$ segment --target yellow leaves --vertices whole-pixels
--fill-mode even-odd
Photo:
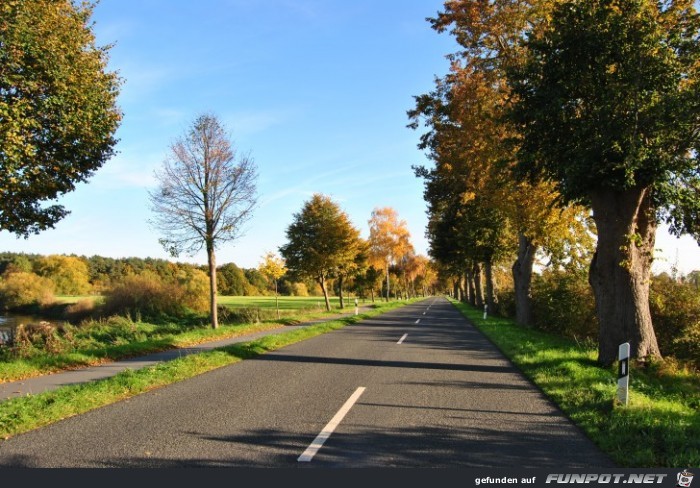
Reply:
[[[405,255],[413,251],[413,247],[410,241],[410,233],[405,220],[399,220],[397,211],[390,207],[385,207],[381,208],[375,208],[369,221],[370,229],[369,245],[372,256],[377,261],[381,260],[385,261]]]
[[[258,268],[261,273],[269,278],[276,280],[282,277],[287,271],[284,260],[272,252],[267,252],[263,257],[263,261],[259,264]]]
[[[472,201],[476,199],[476,193],[472,191],[466,191],[461,194],[461,201],[463,205],[465,205]]]

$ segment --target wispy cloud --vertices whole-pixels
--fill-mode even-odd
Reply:
[[[293,118],[298,111],[295,109],[263,109],[259,110],[248,110],[232,112],[225,115],[224,118],[228,127],[233,131],[234,138],[238,136],[248,136],[263,132],[275,126],[283,124]]]
[[[118,155],[102,167],[92,179],[92,184],[100,188],[112,190],[117,189],[133,187],[140,188],[150,188],[156,186],[157,182],[154,176],[154,171],[161,163],[163,158],[162,154],[154,154],[146,156],[138,157],[123,155]]]

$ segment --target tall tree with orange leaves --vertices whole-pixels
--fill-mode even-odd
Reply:
[[[400,220],[396,211],[392,207],[374,208],[369,222],[370,232],[369,241],[370,257],[374,265],[386,270],[386,301],[389,301],[390,289],[389,272],[391,264],[396,264],[401,258],[413,251],[413,247],[410,241],[410,233],[407,228],[406,220]]]

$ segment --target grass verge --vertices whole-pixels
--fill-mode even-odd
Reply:
[[[157,324],[145,322],[134,322],[123,317],[111,317],[103,322],[96,322],[73,329],[70,341],[56,341],[59,347],[49,348],[31,348],[23,354],[17,354],[7,350],[0,350],[0,383],[16,381],[51,373],[95,365],[110,361],[143,355],[180,347],[193,346],[207,341],[220,340],[301,323],[334,315],[343,312],[339,310],[330,312],[305,309],[299,309],[280,319],[256,320],[251,323],[235,324],[223,324],[216,330],[210,328],[205,319],[189,323],[182,321],[165,322]],[[353,309],[345,309],[349,312]]]
[[[517,326],[511,320],[494,317],[483,320],[482,312],[468,305],[452,300],[453,304],[485,335],[619,466],[632,467],[667,467],[682,468],[700,465],[700,378],[691,372],[665,367],[663,363],[653,364],[644,368],[630,366],[630,398],[628,407],[615,405],[617,371],[613,368],[602,368],[596,362],[597,350],[564,338]]]
[[[236,344],[219,349],[188,356],[135,371],[127,370],[113,377],[95,382],[66,387],[36,395],[15,398],[0,403],[0,438],[4,439],[97,408],[225,366],[275,350],[285,346],[311,338],[386,312],[414,301],[410,300],[379,305],[374,309],[361,314],[310,326],[283,334],[268,336],[253,341]]]

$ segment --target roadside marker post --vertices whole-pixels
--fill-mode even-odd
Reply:
[[[486,320],[488,315],[488,306],[486,303],[484,306],[483,320]]]
[[[622,405],[627,406],[629,397],[629,366],[630,346],[629,342],[619,345],[619,351],[618,356],[619,360],[618,379],[617,399]]]

